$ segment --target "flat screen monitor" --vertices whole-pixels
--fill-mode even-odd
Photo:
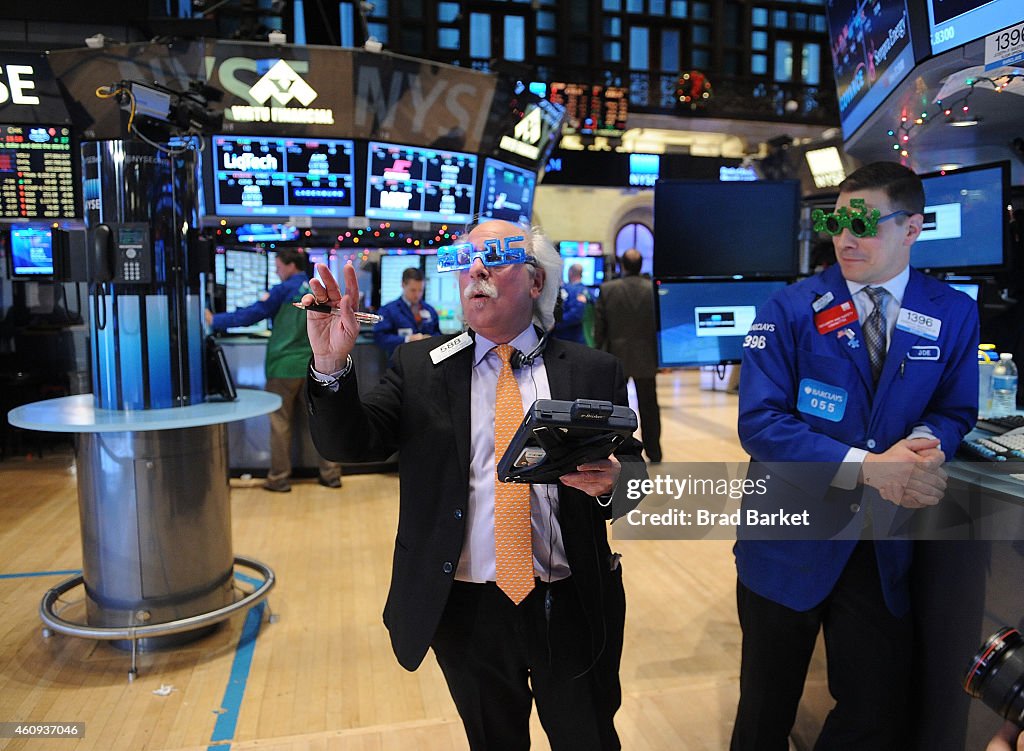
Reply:
[[[911,249],[911,265],[922,269],[960,271],[990,271],[999,269],[1004,265],[1008,226],[1005,208],[1009,201],[1009,164],[1004,162],[960,169],[943,174],[935,173],[922,176],[925,194],[925,210],[923,231]]]
[[[477,157],[471,154],[375,142],[368,144],[368,160],[365,214],[368,218],[449,223],[467,223],[472,220],[475,203],[475,189]]]
[[[659,280],[655,282],[658,351],[660,367],[717,365],[742,362],[743,342],[760,306],[788,284],[781,280]]]
[[[78,182],[75,178],[75,159],[70,128],[62,126],[27,125],[0,125],[0,217],[7,219],[21,219],[36,220],[74,218],[78,215]],[[0,89],[4,94],[6,101],[6,89]]]
[[[11,228],[9,252],[11,279],[39,279],[51,277],[53,273],[52,230],[48,227],[22,227],[16,226]]]
[[[425,264],[425,299],[438,313],[439,325],[442,333],[457,333],[463,330],[461,297],[459,287],[459,274],[451,272],[438,272],[436,265],[436,255],[424,256]]]
[[[422,271],[421,256],[413,254],[385,254],[380,256],[380,305],[385,305],[399,298],[402,294],[401,278],[406,268],[415,268]]]
[[[654,241],[653,266],[654,276],[659,278],[701,276],[751,276],[792,277],[798,274],[799,181],[714,181],[660,180],[655,186]]]
[[[1019,0],[926,0],[932,55],[937,54],[1014,25],[1021,17]],[[1002,44],[996,39],[996,59],[993,63],[1011,65],[1021,60],[1013,52],[1019,52],[1019,36],[1014,40],[1011,29],[1006,29],[1006,41]],[[1004,58],[999,56],[999,50],[1008,50]],[[992,67],[986,59],[987,67]]]
[[[977,302],[979,300],[981,288],[981,283],[970,281],[947,280],[947,284],[951,287],[968,295],[973,300]]]
[[[239,226],[235,231],[235,236],[238,242],[285,242],[297,240],[299,236],[298,226],[282,224],[262,224],[254,223]]]
[[[603,283],[604,279],[604,258],[601,256],[579,256],[565,259],[563,263],[563,282],[568,283],[570,278],[568,278],[570,267],[575,264],[579,264],[582,268],[582,274],[581,283],[587,286],[597,286]]]
[[[603,256],[603,247],[600,242],[586,241],[560,241],[558,245],[560,255],[564,258],[586,256]]]
[[[230,312],[253,304],[266,294],[272,285],[280,282],[266,251],[260,250],[229,248],[218,248],[215,263],[215,283],[224,286],[225,311]],[[268,322],[265,320],[246,326],[227,328],[227,334],[263,334],[269,330]],[[274,276],[272,281],[269,277],[270,273]]]
[[[833,65],[843,137],[848,139],[910,72],[915,62],[906,0],[876,0],[870,3],[859,0],[830,0],[827,11]]]
[[[212,138],[210,157],[212,164],[212,184],[207,195],[212,195],[212,214],[219,216],[254,217],[279,217],[296,216],[337,218],[354,216],[354,144],[352,140],[217,135]]]
[[[488,157],[484,161],[479,212],[481,218],[497,219],[526,224],[530,223],[536,180],[536,172]]]

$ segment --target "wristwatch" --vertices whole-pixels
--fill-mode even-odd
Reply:
[[[309,370],[309,374],[312,379],[321,386],[325,388],[332,388],[338,385],[339,381],[349,375],[353,367],[353,361],[350,353],[347,357],[345,365],[341,370],[333,374],[327,375],[320,373],[313,368],[312,360],[310,361]]]

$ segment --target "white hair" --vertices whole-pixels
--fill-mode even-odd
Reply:
[[[554,325],[554,308],[560,292],[563,270],[563,259],[539,226],[533,226],[528,229],[526,246],[527,254],[535,259],[545,273],[544,285],[540,295],[534,302],[534,321],[545,331],[550,331]],[[529,266],[531,280],[535,275],[534,266]]]

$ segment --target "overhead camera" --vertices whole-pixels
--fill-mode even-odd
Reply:
[[[171,137],[211,134],[220,130],[223,120],[223,112],[210,109],[210,102],[220,101],[223,95],[222,91],[199,81],[191,81],[186,91],[177,91],[155,83],[143,83],[136,81],[122,81],[113,87],[120,92],[119,99],[122,108],[134,110],[134,118],[144,118],[155,123]]]

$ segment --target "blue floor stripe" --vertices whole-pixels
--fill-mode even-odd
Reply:
[[[250,670],[256,642],[261,626],[265,605],[265,600],[249,610],[238,643],[228,682],[221,705],[222,713],[218,716],[207,751],[230,751],[230,741],[233,740]],[[236,572],[235,577],[253,586],[261,585],[262,581]]]
[[[80,575],[83,571],[79,570],[55,570],[53,571],[27,572],[4,574],[0,574],[0,579],[9,579],[34,577],[55,576],[61,575],[70,576]]]

